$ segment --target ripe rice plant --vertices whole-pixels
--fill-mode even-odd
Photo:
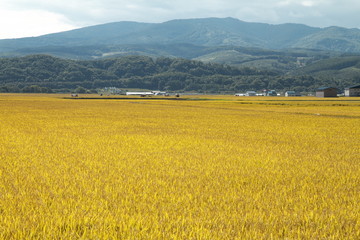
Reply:
[[[58,95],[9,95],[0,95],[0,239],[360,239],[360,99],[320,100],[312,98],[238,98],[226,96],[205,97],[183,101],[136,99],[65,99]]]

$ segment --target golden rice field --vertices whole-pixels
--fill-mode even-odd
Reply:
[[[200,97],[184,101],[136,99],[65,99],[60,95],[31,95],[1,94],[0,99],[0,239],[360,239],[360,98],[321,99],[311,98],[253,98],[225,96]]]

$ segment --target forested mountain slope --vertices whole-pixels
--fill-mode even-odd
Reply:
[[[312,70],[310,66],[299,71],[284,73],[278,71],[262,70],[246,67],[232,67],[227,65],[175,58],[153,58],[145,56],[131,56],[85,61],[63,59],[45,55],[33,55],[25,57],[9,58],[0,58],[0,92],[31,92],[72,91],[79,87],[95,91],[97,89],[107,87],[116,87],[124,89],[134,88],[155,90],[178,91],[211,92],[215,93],[224,92],[234,92],[251,90],[260,91],[266,88],[275,89],[280,91],[291,90],[312,92],[315,88],[324,85],[330,85],[340,88],[360,82],[359,75],[352,75],[348,77],[342,78],[340,72],[352,69],[358,72],[359,62],[359,57],[346,57],[340,58],[334,62],[319,61]],[[335,68],[339,77],[335,78],[320,74],[322,70],[326,72],[326,68],[331,69]]]
[[[182,19],[159,23],[119,22],[105,24],[87,27],[69,31],[29,38],[11,39],[0,40],[0,56],[21,56],[29,54],[45,53],[63,57],[78,59],[86,59],[104,57],[111,55],[144,55],[161,56],[184,57],[188,58],[201,57],[201,51],[196,51],[196,56],[192,53],[194,49],[225,46],[270,49],[274,50],[299,48],[341,52],[360,52],[360,30],[336,27],[322,28],[317,28],[299,24],[284,24],[276,25],[246,22],[232,18],[205,18],[201,19]],[[182,51],[178,51],[180,46],[187,46]]]

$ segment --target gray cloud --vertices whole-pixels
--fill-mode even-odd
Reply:
[[[165,0],[80,0],[73,1],[67,0],[0,0],[1,9],[0,12],[8,18],[12,15],[7,13],[26,12],[28,13],[32,11],[43,12],[47,17],[52,16],[56,16],[57,21],[63,21],[63,28],[80,27],[110,22],[121,21],[161,22],[173,19],[190,18],[217,17],[234,17],[244,21],[257,22],[263,22],[275,24],[285,23],[289,22],[294,23],[303,23],[311,26],[324,27],[335,25],[349,28],[360,27],[360,18],[358,13],[360,9],[360,1],[356,0],[276,0],[272,1],[266,0],[191,0],[175,0],[171,1]],[[22,19],[24,23],[33,21],[23,16]],[[0,15],[0,22],[6,21]],[[57,28],[54,23],[54,30]]]

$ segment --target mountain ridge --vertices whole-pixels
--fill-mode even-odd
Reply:
[[[0,53],[18,50],[24,48],[30,48],[50,46],[83,46],[135,44],[171,44],[186,43],[203,46],[221,46],[228,45],[246,47],[256,47],[269,49],[300,48],[310,48],[335,51],[348,52],[360,52],[360,30],[337,27],[320,28],[312,27],[302,24],[288,23],[276,25],[272,24],[247,22],[232,18],[197,18],[193,19],[177,19],[168,21],[161,23],[146,23],[126,21],[116,22],[97,25],[56,33],[49,34],[36,37],[0,40]],[[345,48],[336,48],[336,45],[330,46],[324,39],[331,40],[334,42],[342,40],[349,45]]]
[[[0,40],[0,57],[19,57],[34,54],[45,54],[63,58],[85,60],[134,55],[140,56],[180,58],[225,64],[242,67],[252,67],[287,72],[312,63],[319,60],[349,54],[360,55],[360,30],[343,28],[334,26],[325,28],[311,27],[303,24],[289,23],[274,25],[274,24],[246,22],[233,18],[196,18],[194,19],[176,19],[161,23],[146,23],[127,21],[109,23],[86,27],[58,33],[49,34],[37,37]]]

